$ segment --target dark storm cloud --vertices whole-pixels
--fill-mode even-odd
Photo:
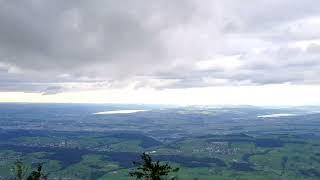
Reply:
[[[56,1],[46,0],[32,0],[28,1],[8,0],[0,0],[0,91],[42,92],[46,94],[57,93],[68,90],[123,87],[133,83],[135,87],[172,88],[202,87],[217,85],[254,85],[280,83],[304,84],[309,83],[319,83],[319,58],[320,20],[319,3],[311,0],[302,1],[298,0],[271,0],[251,1],[211,0],[199,1],[195,0],[177,1],[167,0],[163,1],[129,0],[122,1],[106,0],[87,1],[83,0]],[[239,55],[236,59],[229,61],[227,57]],[[305,47],[299,47],[303,42]],[[213,61],[201,63],[203,61]]]

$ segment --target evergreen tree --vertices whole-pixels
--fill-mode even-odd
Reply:
[[[142,163],[134,162],[135,165],[139,165],[138,166],[135,171],[130,172],[129,175],[136,178],[137,179],[155,180],[159,180],[166,179],[169,173],[174,172],[176,172],[180,169],[178,168],[173,168],[166,163],[166,164],[161,165],[159,161],[153,161],[150,155],[143,153],[141,156],[141,158],[143,162]],[[174,178],[173,178],[171,179],[176,179]]]
[[[15,177],[16,180],[23,180],[23,179],[25,176],[27,171],[27,167],[24,165],[22,161],[18,160],[15,163],[14,169]]]
[[[30,180],[47,180],[48,174],[44,174],[43,172],[43,168],[41,164],[38,164],[37,169],[31,172],[32,173],[28,176],[26,176],[27,172],[28,172],[28,168],[27,167],[22,161],[19,160],[15,162],[15,168],[14,166],[15,175],[15,179],[18,180],[25,180],[23,179]]]
[[[37,168],[37,170],[30,172],[32,173],[28,176],[27,180],[46,180],[48,175],[49,174],[44,174],[42,170],[42,166],[40,163]]]

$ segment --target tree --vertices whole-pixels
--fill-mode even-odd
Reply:
[[[19,160],[18,159],[15,163],[14,169],[15,177],[16,180],[23,180],[23,179],[25,176],[28,169],[27,168],[23,163],[23,162]]]
[[[24,180],[28,171],[28,170],[27,166],[21,161],[19,160],[15,162],[15,168],[14,166],[15,175],[15,179],[18,180]],[[28,180],[46,180],[48,175],[49,174],[44,174],[42,170],[42,165],[40,164],[38,164],[37,169],[31,172],[31,174],[25,179]]]
[[[165,178],[167,178],[168,174],[172,172],[176,172],[179,171],[179,168],[173,168],[167,164],[161,165],[159,161],[153,161],[150,155],[143,153],[141,156],[141,158],[143,162],[142,163],[134,162],[133,161],[134,165],[138,165],[138,166],[135,171],[130,172],[129,175],[136,178],[137,179],[156,180],[161,180]],[[174,178],[173,178],[171,179],[176,179]]]
[[[28,176],[27,180],[46,180],[48,175],[49,174],[44,174],[42,170],[42,166],[40,163],[37,168],[37,170],[30,172],[32,173]]]

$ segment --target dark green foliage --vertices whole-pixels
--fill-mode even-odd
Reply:
[[[42,166],[40,163],[37,168],[37,170],[31,172],[31,173],[27,179],[28,180],[46,180],[48,175],[49,174],[44,174],[42,170]]]
[[[25,176],[27,171],[27,167],[24,165],[22,161],[18,160],[15,163],[14,172],[15,170],[15,179],[18,180],[22,180]]]
[[[18,160],[15,164],[14,171],[15,169],[15,179],[18,180],[24,180],[26,176],[28,169],[24,164],[22,161]],[[46,180],[48,175],[49,174],[44,174],[42,170],[42,166],[43,165],[39,164],[36,170],[32,171],[30,175],[25,179],[30,180]]]
[[[138,166],[136,170],[129,173],[129,175],[136,178],[137,179],[156,180],[160,180],[167,177],[170,172],[176,172],[180,169],[178,168],[173,168],[167,164],[161,165],[159,161],[153,161],[150,155],[143,153],[141,156],[141,158],[143,162],[141,163],[134,162],[135,165],[139,165]]]

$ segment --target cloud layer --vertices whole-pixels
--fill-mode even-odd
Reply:
[[[0,0],[0,91],[40,92],[44,94],[50,94],[73,90],[88,90],[125,87],[180,88],[234,85],[294,84],[320,84],[320,12],[318,8],[320,4],[312,0],[266,0],[256,1],[206,0],[166,1],[128,0],[122,1],[100,0],[95,1],[75,0],[64,1],[38,0],[23,1],[13,0]]]

